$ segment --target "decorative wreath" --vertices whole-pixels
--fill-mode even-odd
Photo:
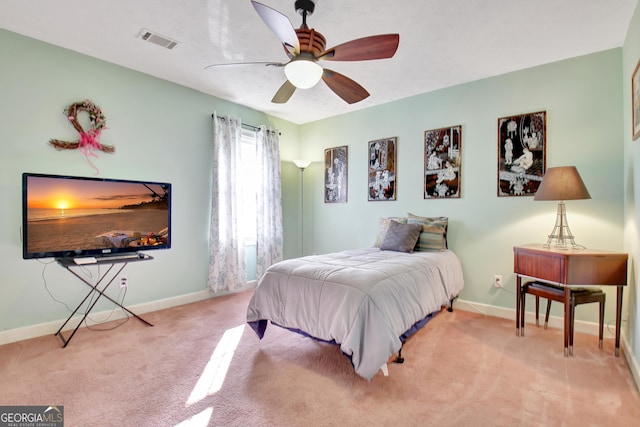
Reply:
[[[111,153],[115,152],[115,147],[104,145],[99,142],[102,130],[106,128],[106,119],[100,108],[87,99],[73,104],[72,104],[64,110],[64,113],[73,127],[80,133],[80,141],[72,142],[53,139],[49,141],[57,150],[68,149],[85,149],[90,150],[97,149],[104,152]],[[90,121],[90,129],[86,132],[77,120],[78,112],[86,111],[89,115]]]
[[[55,139],[50,139],[49,142],[58,150],[75,149],[79,149],[93,168],[97,170],[88,157],[98,157],[93,151],[98,150],[109,153],[115,152],[115,146],[104,145],[100,143],[101,130],[106,129],[106,119],[100,108],[87,99],[72,104],[64,110],[64,112],[72,126],[76,129],[80,136],[78,141],[72,142]],[[90,127],[88,131],[85,131],[78,121],[77,114],[83,111],[88,112],[90,121]]]

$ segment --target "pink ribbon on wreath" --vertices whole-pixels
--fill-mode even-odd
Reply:
[[[78,143],[78,148],[80,152],[84,155],[91,167],[96,171],[96,175],[99,174],[99,170],[91,161],[88,157],[99,157],[92,151],[101,148],[100,139],[101,134],[100,130],[95,130],[97,131],[81,132],[79,133],[80,137]]]

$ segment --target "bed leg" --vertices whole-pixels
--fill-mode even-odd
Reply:
[[[380,369],[385,377],[389,376],[388,369],[387,363],[384,363],[381,367]]]
[[[452,312],[453,312],[453,305],[454,301],[459,297],[457,296],[453,297],[450,301],[450,305],[447,309],[447,311]]]
[[[404,358],[401,355],[402,349],[404,344],[403,342],[401,348],[398,352],[398,355],[396,359],[395,358],[395,363],[402,364],[404,362]]]

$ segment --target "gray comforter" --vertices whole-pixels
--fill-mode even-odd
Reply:
[[[265,331],[267,320],[284,327],[301,331],[315,338],[336,342],[344,353],[350,357],[357,374],[369,380],[401,347],[400,336],[425,317],[439,310],[462,291],[464,284],[460,259],[452,251],[403,253],[367,248],[317,256],[310,256],[282,261],[270,267],[260,281],[250,301],[247,312],[247,321],[262,339]]]

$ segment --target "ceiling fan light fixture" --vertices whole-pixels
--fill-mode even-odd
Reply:
[[[287,78],[296,88],[303,89],[307,89],[316,85],[322,77],[323,69],[317,62],[306,58],[296,58],[285,66],[284,72]]]

